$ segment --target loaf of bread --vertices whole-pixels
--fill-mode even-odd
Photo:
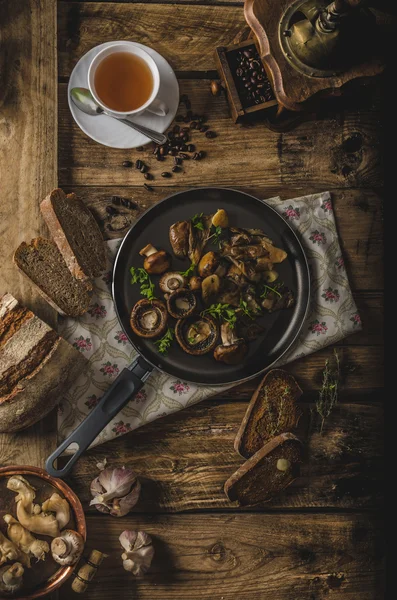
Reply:
[[[269,501],[289,485],[299,474],[299,468],[301,460],[302,445],[298,438],[290,433],[284,433],[272,439],[242,465],[225,483],[224,490],[229,500],[238,502],[239,506],[250,506],[260,503]]]
[[[57,334],[54,330],[23,306],[10,294],[5,294],[0,300],[0,432],[14,432],[25,428],[35,423],[51,411],[60,400],[70,384],[77,377],[87,364],[85,357]]]
[[[89,307],[92,290],[91,283],[77,279],[72,275],[54,241],[39,237],[32,240],[30,244],[22,242],[15,252],[14,261],[23,274],[35,285],[42,296],[62,315],[74,317],[84,314]]]
[[[254,393],[248,406],[235,440],[234,448],[241,456],[248,458],[254,454],[270,439],[282,433],[293,431],[297,425],[302,412],[296,402],[303,393],[293,376],[281,369],[273,369],[267,373]]]
[[[93,215],[80,199],[74,194],[65,195],[62,189],[57,189],[52,191],[40,204],[40,209],[48,227],[52,238],[60,251],[71,273],[76,279],[89,280],[99,276],[104,271],[106,264],[105,246],[101,231]]]

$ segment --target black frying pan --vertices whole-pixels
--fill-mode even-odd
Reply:
[[[310,282],[307,261],[299,240],[286,221],[272,208],[261,200],[236,190],[221,188],[198,188],[172,195],[145,212],[129,231],[122,242],[114,263],[112,290],[117,315],[124,331],[138,354],[133,363],[122,371],[98,404],[76,429],[47,460],[46,467],[49,474],[55,477],[66,477],[80,456],[109,422],[137,393],[154,368],[162,371],[174,377],[194,384],[219,385],[236,384],[254,377],[271,367],[288,349],[297,337],[303,323],[309,302]],[[152,341],[138,337],[130,328],[129,318],[132,307],[140,299],[139,286],[130,284],[130,266],[142,267],[142,258],[138,251],[150,242],[159,249],[171,250],[168,235],[170,226],[176,221],[189,219],[196,213],[213,214],[219,207],[227,210],[230,224],[237,227],[260,228],[273,240],[274,244],[289,253],[287,259],[276,267],[281,279],[294,293],[296,302],[293,308],[276,312],[263,317],[261,321],[266,333],[250,345],[249,353],[241,365],[228,366],[215,361],[211,353],[199,357],[188,355],[175,343],[166,356],[160,355]],[[62,469],[54,469],[54,461],[73,443],[79,447]],[[188,262],[173,258],[172,270],[187,270]]]

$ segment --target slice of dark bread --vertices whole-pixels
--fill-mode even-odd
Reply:
[[[297,425],[302,412],[296,401],[303,393],[293,376],[281,369],[273,369],[265,375],[252,397],[235,439],[234,448],[241,456],[248,458],[254,454],[270,439],[284,432],[294,430]]]
[[[299,466],[301,461],[302,447],[300,440],[290,433],[284,433],[272,439],[242,465],[225,483],[224,490],[229,500],[238,502],[239,506],[249,506],[269,501],[289,485],[299,474]]]
[[[105,244],[99,227],[93,215],[80,199],[73,194],[65,195],[62,189],[55,189],[41,202],[40,209],[49,229],[51,235],[73,276],[79,279],[85,280],[97,277],[104,271],[106,264]]]
[[[24,242],[15,250],[14,261],[23,274],[27,276],[41,294],[60,314],[70,316],[78,316],[84,314],[88,309],[90,302],[92,287],[90,283],[81,281],[73,277],[56,245],[53,241],[38,237],[32,240],[30,244]]]

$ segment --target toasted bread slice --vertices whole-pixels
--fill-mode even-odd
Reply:
[[[302,445],[299,439],[290,433],[284,433],[272,439],[242,465],[226,482],[224,486],[225,495],[232,501],[237,501],[240,506],[250,506],[260,503],[269,501],[289,485],[299,474],[299,466],[301,461]]]
[[[62,189],[54,189],[41,203],[40,208],[51,235],[63,257],[71,273],[75,278],[83,280],[90,280],[100,275],[106,267],[106,258],[104,240],[99,227],[93,215],[80,199],[73,194],[65,195]]]
[[[60,314],[75,317],[83,314],[88,310],[91,298],[92,286],[89,282],[81,281],[73,277],[54,241],[39,237],[32,240],[30,244],[22,242],[15,252],[14,261],[23,274],[35,285],[40,293]]]
[[[234,448],[241,456],[248,458],[254,454],[270,439],[284,432],[295,430],[302,412],[296,401],[303,393],[293,376],[281,369],[273,369],[265,375],[252,397],[235,439]]]

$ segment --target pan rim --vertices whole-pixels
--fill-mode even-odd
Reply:
[[[231,387],[251,380],[262,375],[267,371],[273,368],[276,363],[288,352],[297,339],[301,331],[307,316],[310,304],[311,290],[311,281],[308,260],[304,249],[301,242],[289,223],[269,204],[264,200],[253,195],[235,188],[220,186],[197,186],[176,192],[167,196],[144,211],[131,227],[122,239],[116,254],[112,271],[112,279],[111,292],[117,318],[119,323],[136,353],[140,357],[151,366],[153,370],[157,371],[171,377],[174,376],[163,369],[161,369],[140,352],[132,341],[129,333],[123,323],[120,316],[115,296],[115,274],[121,252],[124,245],[134,229],[139,223],[150,211],[172,198],[193,191],[206,191],[219,190],[237,192],[263,204],[280,218],[288,228],[295,239],[301,251],[304,258],[304,264],[307,275],[307,300],[301,322],[294,336],[288,345],[278,357],[269,365],[257,372],[240,379],[225,383],[202,383],[182,377],[188,383],[200,387],[211,387],[220,388]]]

